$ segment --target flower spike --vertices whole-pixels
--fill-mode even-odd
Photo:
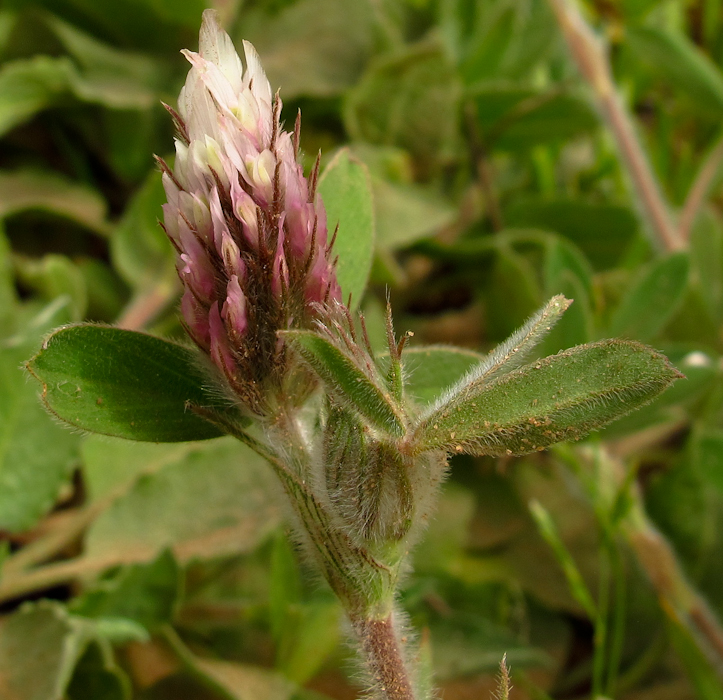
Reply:
[[[285,344],[278,339],[277,331],[310,328],[320,313],[319,305],[340,300],[340,290],[329,244],[324,206],[315,191],[316,170],[308,182],[298,161],[298,119],[293,135],[281,128],[281,99],[273,94],[256,51],[250,43],[243,42],[245,67],[227,34],[220,28],[215,10],[207,10],[203,16],[198,52],[183,50],[191,66],[176,109],[167,108],[177,128],[175,167],[171,168],[159,158],[168,202],[164,207],[165,231],[178,252],[177,271],[185,289],[181,309],[190,336],[222,372],[232,390],[253,413],[264,415],[270,392],[281,390],[288,367]]]

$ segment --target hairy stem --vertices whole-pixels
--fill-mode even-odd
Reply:
[[[380,700],[417,700],[412,685],[402,649],[402,641],[398,636],[394,627],[393,614],[381,619],[369,618],[352,621],[354,629],[359,638],[362,652],[366,659],[372,676],[373,688],[378,693],[374,697]]]
[[[624,165],[632,184],[656,245],[666,251],[682,250],[686,245],[674,223],[662,194],[661,189],[637,137],[630,117],[624,108],[615,87],[606,55],[599,41],[570,0],[549,0],[580,72],[591,88],[602,116],[614,138]]]

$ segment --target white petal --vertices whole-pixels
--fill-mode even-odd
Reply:
[[[237,102],[237,92],[234,92],[228,80],[218,66],[202,57],[198,54],[184,49],[182,53],[193,66],[191,73],[197,73],[203,83],[221,108],[229,110],[233,109]]]
[[[251,83],[251,89],[256,98],[266,104],[270,110],[272,99],[271,87],[261,64],[260,58],[254,46],[249,42],[244,40],[243,44],[247,68],[247,73],[246,77],[247,81]]]
[[[213,10],[205,10],[203,14],[203,20],[200,32],[199,53],[205,59],[218,66],[230,84],[233,91],[237,93],[241,91],[243,78],[243,67],[240,59],[229,36],[219,25],[217,12]]]

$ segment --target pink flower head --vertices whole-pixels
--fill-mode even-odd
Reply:
[[[318,305],[341,299],[329,246],[324,206],[314,191],[319,162],[308,182],[298,161],[298,118],[294,134],[283,131],[280,121],[281,101],[272,92],[253,45],[243,41],[245,67],[212,9],[204,12],[198,52],[182,51],[192,66],[179,97],[178,111],[169,108],[177,127],[175,164],[173,169],[160,160],[168,202],[164,207],[165,230],[178,253],[177,269],[185,290],[181,310],[189,335],[220,369],[235,392],[251,410],[263,413],[265,392],[282,385],[285,363],[285,348],[276,331],[310,326],[318,313]]]

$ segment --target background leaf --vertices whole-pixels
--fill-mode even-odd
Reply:
[[[109,227],[106,220],[106,203],[98,192],[87,186],[77,184],[65,177],[48,171],[30,170],[21,170],[12,172],[0,172],[0,217],[6,217],[28,209],[42,210],[71,219],[93,231],[102,235],[109,234]]]
[[[340,150],[324,170],[319,181],[319,192],[323,200],[326,211],[329,230],[331,236],[337,223],[339,227],[334,251],[339,258],[337,265],[337,277],[341,287],[344,301],[351,295],[354,306],[360,302],[368,278],[374,244],[375,230],[372,195],[368,172],[363,164],[351,156],[347,149]]]
[[[651,341],[666,324],[682,301],[688,280],[689,260],[687,254],[679,253],[658,261],[642,273],[613,316],[610,326],[611,335],[635,338],[645,341]]]
[[[15,532],[24,531],[34,526],[54,505],[62,488],[66,485],[78,461],[79,436],[57,425],[39,404],[37,386],[27,382],[21,367],[24,360],[38,346],[40,334],[47,330],[47,325],[57,323],[60,318],[50,316],[39,329],[30,329],[28,337],[17,336],[0,344],[0,529]],[[52,451],[46,448],[52,444]]]
[[[277,526],[281,507],[275,496],[271,470],[263,460],[234,439],[225,438],[195,447],[183,458],[172,461],[155,473],[144,474],[124,496],[116,501],[94,523],[87,534],[84,557],[95,570],[105,560],[114,563],[151,561],[169,546],[181,562],[202,558],[213,558],[251,550]]]
[[[73,74],[72,64],[65,58],[55,58],[47,56],[37,56],[30,59],[8,62],[0,68],[0,128],[0,134],[4,134],[13,128],[31,118],[37,113],[51,106],[67,91]]]

